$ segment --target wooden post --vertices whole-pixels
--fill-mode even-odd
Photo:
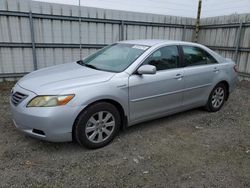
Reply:
[[[194,42],[197,42],[198,40],[198,35],[200,23],[200,16],[201,12],[202,0],[199,0],[198,5],[197,16],[195,30],[195,38]]]

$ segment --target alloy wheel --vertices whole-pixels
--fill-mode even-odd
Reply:
[[[211,103],[212,101],[212,106],[215,108],[219,108],[223,103],[225,95],[224,89],[221,87],[217,87],[214,91],[212,95],[212,99]]]
[[[85,129],[85,133],[89,141],[96,143],[100,143],[108,139],[113,132],[115,127],[115,119],[113,115],[109,112],[105,111],[100,111],[91,116],[87,122],[86,128]]]

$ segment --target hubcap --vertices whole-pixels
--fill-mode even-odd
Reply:
[[[88,139],[92,142],[96,143],[100,143],[108,139],[114,130],[115,125],[115,121],[114,116],[109,112],[105,111],[101,111],[91,116],[87,122],[87,125],[85,129],[85,133]]]
[[[212,106],[215,108],[219,108],[222,104],[223,103],[225,94],[224,93],[224,89],[221,87],[217,87],[214,91],[212,97]]]

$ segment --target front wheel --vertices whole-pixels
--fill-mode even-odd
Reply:
[[[106,145],[113,140],[117,133],[119,129],[121,122],[120,114],[119,113],[115,106],[109,103],[104,102],[100,102],[92,105],[82,112],[77,119],[75,129],[75,137],[79,144],[86,146],[84,147],[95,149],[93,148],[98,148],[102,147]]]
[[[222,83],[220,83],[216,85],[210,94],[209,98],[206,105],[206,109],[209,111],[214,112],[220,110],[224,103],[226,98],[226,88],[224,84]]]

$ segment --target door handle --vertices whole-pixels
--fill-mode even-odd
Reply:
[[[180,80],[184,77],[183,76],[182,74],[176,74],[175,79]]]
[[[220,70],[216,67],[214,67],[213,72],[218,73],[219,71]]]

